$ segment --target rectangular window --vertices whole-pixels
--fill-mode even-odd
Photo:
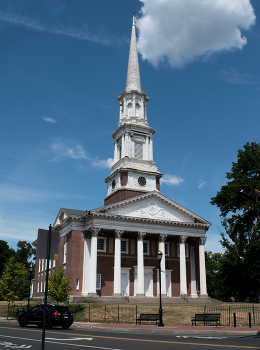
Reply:
[[[79,278],[77,278],[76,281],[76,289],[79,289]]]
[[[144,240],[143,243],[143,254],[145,255],[149,255],[150,241]]]
[[[121,238],[121,253],[129,254],[128,253],[128,239],[125,239]]]
[[[38,272],[42,271],[41,270],[41,259],[39,259],[38,264],[39,264],[38,267]]]
[[[38,294],[39,292],[40,286],[40,282],[38,280],[37,289]]]
[[[41,293],[43,290],[43,281],[41,281]]]
[[[188,258],[189,258],[189,256],[188,243],[185,243],[185,257]],[[177,243],[177,254],[178,258],[180,255],[180,251],[179,246],[181,244]]]
[[[97,274],[96,277],[96,290],[101,290],[101,274]]]
[[[44,271],[44,259],[42,259],[42,271]]]
[[[53,267],[57,266],[56,265],[56,260],[53,260]]]
[[[66,263],[67,257],[67,241],[65,241],[64,246],[64,258],[63,263]]]
[[[135,158],[138,159],[143,159],[143,143],[137,142],[135,142]]]
[[[170,255],[169,252],[169,242],[165,242],[165,256],[169,256]]]
[[[102,252],[106,252],[106,238],[104,237],[100,238],[102,237],[98,237],[97,240],[97,251]]]

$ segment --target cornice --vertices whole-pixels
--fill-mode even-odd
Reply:
[[[129,132],[133,131],[133,132],[135,131],[134,129],[139,129],[146,133],[150,133],[154,134],[156,131],[157,130],[153,128],[148,126],[136,124],[130,123],[125,123],[121,125],[112,133],[111,137],[114,138],[116,138],[117,134],[122,130],[129,129]],[[149,130],[149,132],[146,131]],[[136,130],[137,131],[139,130]]]

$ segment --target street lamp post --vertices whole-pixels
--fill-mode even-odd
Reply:
[[[161,251],[158,251],[157,256],[159,263],[159,284],[160,298],[160,302],[159,315],[159,319],[160,317],[158,327],[164,327],[164,325],[162,321],[162,309],[161,292],[161,261],[163,254]]]
[[[27,309],[28,310],[29,310],[29,306],[30,296],[30,292],[31,282],[31,278],[33,267],[33,266],[31,263],[29,268],[30,272],[29,285],[28,302]]]

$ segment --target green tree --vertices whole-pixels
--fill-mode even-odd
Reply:
[[[36,249],[32,247],[31,243],[30,243],[26,241],[19,241],[17,244],[17,250],[15,254],[15,260],[20,263],[23,263],[29,270],[29,267],[31,263],[30,261],[32,258],[35,259],[36,251]]]
[[[260,189],[260,144],[253,142],[245,144],[242,150],[238,150],[237,161],[232,163],[231,171],[226,173],[227,184],[223,186],[216,196],[211,199],[211,204],[216,206],[220,209],[220,213],[224,230],[221,234],[221,241],[222,245],[225,249],[224,259],[222,262],[221,274],[223,278],[223,288],[226,296],[237,296],[240,300],[247,296],[255,297],[260,294],[260,277],[259,273],[260,261],[260,222],[256,220],[256,215],[255,205],[239,195],[239,191],[243,190],[254,197],[254,189]]]
[[[5,266],[4,271],[2,275],[2,279],[0,282],[0,299],[3,300],[7,301],[9,304],[15,300],[19,299],[19,294],[17,286],[21,280],[23,281],[26,279],[28,272],[23,264],[21,263],[16,262],[14,257],[10,257],[8,261]]]
[[[0,276],[1,278],[4,268],[4,266],[10,257],[15,255],[15,253],[14,249],[10,248],[7,242],[3,240],[0,240]]]
[[[48,296],[53,299],[57,302],[64,302],[68,300],[70,293],[72,289],[70,285],[70,279],[65,275],[63,266],[60,266],[58,270],[54,269],[53,274],[49,279],[48,286]]]
[[[206,251],[205,254],[206,271],[207,289],[208,295],[212,298],[220,299],[221,297],[221,287],[222,283],[220,275],[221,264],[222,262],[223,254],[219,253],[213,253],[210,251]]]

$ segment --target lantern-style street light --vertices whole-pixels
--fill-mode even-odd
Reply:
[[[28,299],[27,312],[29,310],[29,306],[30,296],[31,280],[32,270],[33,270],[33,266],[31,263],[29,268],[30,272],[29,285],[29,287]]]
[[[163,254],[161,251],[158,251],[157,256],[157,258],[159,262],[159,284],[160,300],[159,317],[160,318],[159,321],[158,327],[164,327],[164,325],[162,321],[162,309],[161,292],[161,262]]]

